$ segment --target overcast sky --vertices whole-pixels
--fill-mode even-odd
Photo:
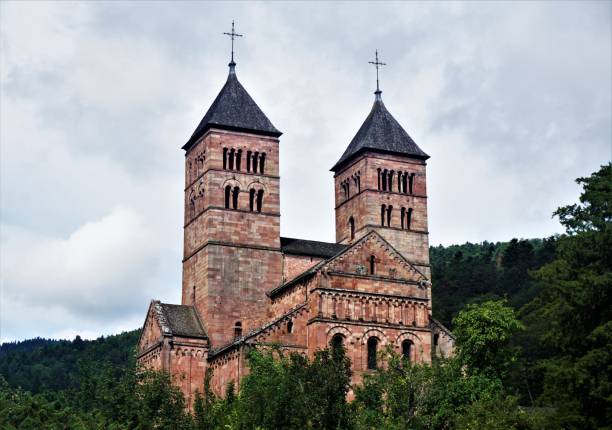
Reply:
[[[230,40],[222,35],[236,19],[237,31],[246,35],[236,43],[237,77],[281,132],[281,229],[284,236],[334,241],[332,165],[337,161],[372,107],[376,71],[368,64],[377,48],[386,65],[381,72],[381,87],[387,108],[428,155],[429,224],[431,245],[543,237],[562,231],[550,214],[560,205],[576,201],[579,190],[573,179],[589,174],[610,159],[612,134],[611,2],[330,3],[56,2],[1,2],[1,195],[1,266],[0,338],[6,340],[36,337],[95,337],[141,326],[150,298],[180,303],[182,233],[183,153],[181,149],[226,80]]]

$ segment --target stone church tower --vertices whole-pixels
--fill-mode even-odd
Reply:
[[[372,110],[338,162],[333,166],[335,194],[336,243],[280,237],[279,139],[281,135],[237,79],[232,53],[227,81],[184,147],[185,153],[184,254],[181,306],[151,301],[138,345],[138,361],[147,367],[168,371],[191,405],[196,391],[202,392],[205,372],[212,372],[212,388],[221,395],[231,380],[237,384],[248,371],[246,356],[250,348],[279,344],[284,351],[312,356],[316,350],[343,344],[354,368],[353,383],[360,383],[364,374],[379,366],[377,353],[387,344],[415,362],[429,362],[434,354],[452,354],[453,334],[431,318],[431,290],[428,246],[426,172],[427,156],[386,109],[378,85]]]

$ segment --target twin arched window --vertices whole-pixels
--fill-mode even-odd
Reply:
[[[381,226],[386,226],[390,227],[391,225],[393,208],[392,204],[388,206],[384,204],[382,205],[381,206]],[[385,223],[386,220],[386,225]]]
[[[231,209],[238,209],[238,199],[240,191],[240,188],[237,186],[232,187],[230,184],[225,187],[225,208],[230,210],[230,201],[231,203]]]
[[[230,184],[225,187],[225,209],[238,209],[238,199],[240,191],[240,188],[237,186],[232,187]],[[264,190],[262,189],[259,190],[251,189],[249,191],[249,207],[250,211],[254,211],[261,212],[262,210]]]
[[[410,230],[411,228],[413,209],[411,208],[406,209],[402,207],[401,210],[401,228],[404,229]]]
[[[257,212],[261,212],[262,209],[264,189],[256,190],[252,188],[249,192],[249,210],[253,212],[256,209]]]

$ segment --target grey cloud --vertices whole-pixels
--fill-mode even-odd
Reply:
[[[246,88],[281,132],[281,222],[283,235],[323,240],[334,240],[333,181],[329,168],[336,162],[368,113],[373,100],[374,72],[368,63],[377,47],[387,65],[380,73],[385,105],[431,158],[428,169],[430,230],[432,244],[542,236],[561,231],[550,215],[556,206],[575,200],[579,191],[572,179],[589,173],[610,158],[611,124],[611,31],[609,2],[435,3],[300,3],[96,2],[92,3],[3,2],[2,7],[0,192],[3,257],[30,256],[38,269],[27,274],[23,265],[2,266],[2,338],[83,333],[99,334],[138,325],[150,297],[179,301],[181,271],[183,159],[181,148],[226,80],[230,41],[222,35],[234,18],[245,37],[237,42],[238,77]],[[74,271],[71,254],[49,268],[39,256],[48,244],[68,246],[75,233],[96,222],[115,245],[98,249],[102,266]],[[103,223],[117,207],[125,208],[139,220],[130,233],[155,246],[132,246],[126,264],[117,264],[115,246],[124,246],[124,237],[113,236],[113,223]],[[36,325],[20,316],[27,312],[36,314]],[[83,273],[99,278],[100,282],[84,282]],[[99,304],[91,298],[104,289],[104,299]],[[111,278],[100,267],[117,267]],[[42,288],[45,284],[58,290],[54,296]]]

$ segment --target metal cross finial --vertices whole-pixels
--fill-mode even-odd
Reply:
[[[379,66],[385,66],[386,64],[379,61],[378,56],[378,52],[376,49],[375,54],[375,62],[369,61],[369,63],[375,65],[376,69],[376,74],[377,86],[376,93],[380,93],[379,84]]]
[[[231,37],[231,64],[234,64],[234,41],[235,37],[243,37],[243,35],[235,32],[234,22],[232,19],[232,28],[231,33],[226,32],[222,33]]]

